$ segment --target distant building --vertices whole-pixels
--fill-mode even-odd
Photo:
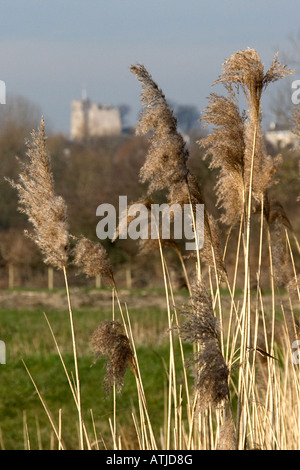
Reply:
[[[286,148],[292,148],[298,146],[298,140],[296,135],[289,129],[282,129],[277,127],[276,123],[271,123],[269,130],[265,132],[265,140],[267,144],[271,146],[275,150],[282,150]]]
[[[71,117],[70,136],[72,140],[81,140],[87,137],[92,137],[113,136],[120,135],[122,131],[122,126],[121,117],[119,109],[108,105],[98,105],[91,102],[84,94],[81,100],[73,100],[71,103]]]

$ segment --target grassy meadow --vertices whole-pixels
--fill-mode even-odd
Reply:
[[[18,309],[3,308],[1,312],[1,336],[5,339],[7,351],[6,365],[1,365],[0,444],[2,450],[59,450],[59,444],[44,408],[25,367],[25,362],[57,427],[60,427],[66,449],[77,449],[79,439],[76,407],[56,346],[45,317],[48,319],[68,370],[73,372],[74,366],[71,345],[72,341],[67,309],[59,310],[43,306],[26,309],[19,305]],[[168,387],[169,347],[167,309],[164,305],[166,301],[163,289],[125,289],[133,332],[153,430],[159,438],[159,448],[165,449],[168,421]],[[83,415],[92,449],[113,449],[114,443],[110,424],[114,415],[113,393],[107,395],[103,387],[106,366],[104,358],[95,359],[90,340],[92,333],[99,323],[110,320],[114,307],[102,306],[86,307],[73,311],[77,342],[78,364],[80,376]],[[139,401],[133,372],[127,370],[122,391],[117,397],[117,435],[122,449],[137,449],[141,447],[135,423],[139,413]],[[276,335],[276,353],[280,370],[284,371],[284,363],[281,336],[285,321],[279,309],[276,313],[277,330]],[[112,290],[105,288],[100,289],[82,288],[76,291],[76,296],[84,296],[86,300],[95,293],[101,298],[111,296],[112,304],[116,302]],[[174,341],[174,354],[177,372],[177,382],[181,388],[185,382],[181,364],[182,358],[179,343]],[[237,412],[237,401],[238,371],[231,371],[231,396],[235,417]],[[181,391],[182,400],[181,407],[184,448],[188,439],[188,421],[185,400]],[[193,387],[192,368],[188,366],[194,354],[190,344],[184,342],[183,347],[187,363],[189,387]],[[272,292],[264,292],[264,301],[267,310],[266,323],[271,324]],[[175,293],[176,303],[184,308],[189,298],[186,288]],[[268,366],[265,358],[261,356],[257,360],[262,371],[266,374]],[[224,290],[222,294],[227,300],[227,310],[224,316],[228,318],[230,305],[229,292]],[[157,298],[156,306],[146,307],[153,295]],[[57,289],[51,295],[64,295],[63,290]],[[140,301],[140,307],[136,309],[130,306]],[[286,299],[288,294],[282,289],[281,296]],[[228,332],[228,324],[223,324],[224,333]],[[34,295],[39,295],[39,291],[34,291]],[[238,295],[242,298],[241,290]]]
[[[1,310],[1,337],[5,339],[7,351],[6,365],[1,366],[1,391],[2,397],[0,407],[1,448],[17,450],[21,449],[58,449],[57,441],[46,414],[22,361],[26,364],[51,412],[53,418],[58,425],[60,409],[62,432],[67,449],[74,449],[78,448],[78,426],[76,418],[76,409],[70,389],[50,331],[44,316],[46,314],[62,352],[67,368],[71,371],[73,366],[68,310],[61,311],[37,308],[28,310],[20,308],[16,310],[8,309]],[[103,381],[105,370],[105,362],[102,358],[93,365],[94,356],[90,343],[91,334],[100,322],[111,318],[111,309],[92,309],[87,307],[81,310],[73,310],[78,349],[78,363],[81,380],[82,407],[93,449],[113,448],[109,421],[113,416],[112,395],[107,396],[103,388]],[[149,406],[153,410],[151,418],[158,435],[164,423],[163,419],[168,377],[167,371],[168,357],[167,317],[165,308],[143,306],[137,310],[131,308],[131,316],[135,332],[137,351],[141,361],[145,390],[149,392]],[[139,448],[133,420],[131,415],[133,410],[138,414],[138,402],[133,373],[129,370],[126,374],[122,394],[117,397],[118,419],[118,428],[124,442],[124,448]],[[131,297],[140,297],[146,305],[145,292],[134,290]],[[191,347],[186,345],[186,352],[191,354]],[[159,295],[164,302],[163,292],[159,291]],[[183,290],[182,300],[186,299],[186,294]],[[146,298],[152,293],[150,289]]]

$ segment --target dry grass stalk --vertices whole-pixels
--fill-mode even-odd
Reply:
[[[224,249],[222,244],[220,230],[218,222],[210,213],[207,217],[208,219],[208,224],[207,228],[204,233],[204,238],[206,233],[209,238],[209,243],[204,242],[201,254],[202,259],[210,266],[214,268],[219,277],[224,280],[227,275],[225,264],[223,258],[223,253]]]
[[[61,436],[60,438],[59,432],[48,408],[31,374],[24,361],[22,360],[24,366],[30,378],[38,396],[43,406],[53,430],[58,441],[61,449],[65,449],[64,444],[61,440]]]

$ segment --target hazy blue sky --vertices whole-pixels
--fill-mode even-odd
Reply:
[[[266,67],[269,66],[275,52],[285,50],[289,45],[289,36],[298,33],[300,29],[300,0],[146,0],[1,0],[0,9],[0,78],[6,82],[8,93],[21,94],[39,105],[53,131],[61,130],[67,134],[69,130],[71,100],[80,98],[82,85],[86,84],[88,96],[96,102],[117,105],[125,103],[132,107],[131,121],[135,121],[139,105],[140,86],[129,70],[130,65],[138,62],[144,64],[169,99],[179,104],[195,104],[200,110],[204,108],[212,83],[221,72],[222,62],[238,50],[253,47],[259,52]]]

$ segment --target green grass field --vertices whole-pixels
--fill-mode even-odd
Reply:
[[[26,364],[56,424],[59,420],[59,410],[61,409],[62,436],[66,448],[71,449],[78,447],[78,426],[77,413],[69,386],[50,331],[43,313],[45,312],[53,330],[69,372],[74,371],[70,328],[68,311],[56,311],[38,308],[27,310],[21,309],[7,309],[1,311],[1,339],[5,341],[7,351],[6,364],[0,366],[1,379],[0,422],[2,449],[44,449],[57,448],[57,441],[47,416],[22,361]],[[90,343],[90,336],[101,320],[111,319],[111,309],[98,310],[86,308],[74,311],[74,321],[78,350],[78,360],[81,388],[83,415],[91,441],[96,443],[90,409],[93,414],[99,447],[112,446],[112,440],[109,423],[113,413],[112,395],[107,397],[103,389],[102,383],[105,372],[105,360],[101,358],[92,366],[94,359]],[[167,383],[167,373],[169,350],[167,328],[167,315],[163,309],[145,307],[137,310],[131,309],[130,314],[144,386],[153,426],[158,433],[164,422],[164,406]],[[118,431],[124,443],[130,448],[137,448],[137,439],[132,416],[132,410],[139,414],[135,380],[131,370],[127,370],[122,393],[117,395]]]
[[[36,297],[43,298],[40,291],[31,292],[33,307],[22,307],[22,294],[27,295],[24,290],[10,292],[18,308],[4,308],[2,303],[0,339],[6,343],[6,364],[0,365],[0,448],[8,450],[29,449],[58,449],[58,442],[42,403],[26,369],[26,365],[52,417],[57,429],[61,426],[61,434],[65,449],[79,449],[78,415],[68,381],[44,313],[49,321],[69,373],[75,382],[75,377],[69,314],[67,309],[50,308],[45,305],[36,306]],[[168,381],[170,350],[167,311],[164,290],[134,290],[121,291],[121,302],[127,305],[152,427],[157,438],[167,435]],[[83,417],[92,448],[113,448],[113,440],[109,421],[113,422],[113,394],[106,395],[103,386],[105,371],[105,359],[101,358],[95,363],[90,337],[100,322],[112,319],[113,313],[116,320],[121,320],[119,310],[113,299],[110,289],[91,290],[84,288],[70,292],[75,304],[81,297],[82,307],[73,309],[74,323],[76,337]],[[136,422],[140,423],[139,406],[136,382],[132,370],[128,368],[125,377],[122,392],[116,396],[117,434],[124,449],[139,449],[139,444],[133,413],[136,417]],[[182,385],[182,421],[186,420],[186,401],[182,362],[176,331],[174,337],[177,393]],[[188,301],[186,291],[181,291],[176,294],[176,304],[180,324],[183,320],[179,310]],[[266,308],[266,322],[270,320],[271,296],[264,292],[264,304]],[[230,302],[229,296],[223,291],[224,319],[228,317]],[[276,309],[276,321],[279,337],[283,323],[282,312]],[[185,360],[192,358],[192,345],[183,343]],[[235,391],[231,387],[233,412],[236,413],[237,400]],[[231,370],[231,381],[237,384],[238,369]],[[47,299],[63,296],[64,291],[53,291]],[[191,395],[193,390],[191,372],[188,367]],[[164,441],[158,440],[159,447],[164,448]],[[103,303],[96,304],[101,297]],[[18,302],[15,297],[17,292]]]

